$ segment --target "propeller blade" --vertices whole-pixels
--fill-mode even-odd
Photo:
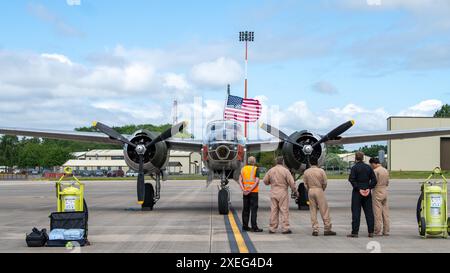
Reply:
[[[317,146],[330,140],[334,139],[338,137],[347,131],[352,127],[354,126],[355,122],[355,121],[351,120],[353,121],[349,121],[339,126],[327,134],[328,135],[323,136],[321,140],[313,145],[313,148],[317,147]]]
[[[135,147],[137,146],[119,133],[110,127],[102,123],[98,122],[94,122],[93,125],[93,127],[97,129],[107,135],[112,138],[120,141],[124,143],[125,144],[132,145],[130,146]]]
[[[289,138],[289,136],[278,129],[270,125],[263,123],[262,123],[260,127],[265,131],[270,134],[282,140],[291,144],[296,145],[300,147],[304,147],[302,145],[293,140]]]
[[[145,183],[144,164],[144,155],[139,155],[139,172],[137,180],[137,194],[138,202],[140,205],[144,204],[145,196]]]
[[[164,141],[172,137],[183,130],[187,125],[187,123],[186,122],[182,122],[178,124],[165,131],[162,133],[148,144],[146,146],[147,148],[152,146],[162,141]]]

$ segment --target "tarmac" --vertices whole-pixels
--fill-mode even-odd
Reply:
[[[205,181],[167,181],[162,184],[161,200],[157,204],[154,211],[142,212],[136,202],[135,182],[127,181],[102,181],[86,183],[86,198],[89,209],[89,239],[92,246],[70,250],[63,248],[27,248],[25,242],[25,234],[35,227],[49,229],[49,213],[56,211],[55,184],[50,182],[0,181],[0,252],[25,253],[69,252],[96,253],[222,253],[241,252],[276,253],[326,253],[411,252],[450,252],[450,239],[423,239],[419,236],[415,213],[420,187],[418,180],[392,180],[390,188],[391,225],[391,236],[371,239],[367,238],[367,227],[362,219],[360,238],[356,239],[346,238],[351,226],[350,200],[351,190],[349,183],[343,180],[331,180],[328,185],[327,196],[331,210],[333,228],[339,235],[335,237],[311,237],[310,211],[299,211],[291,200],[291,226],[293,235],[268,234],[270,207],[269,189],[265,186],[261,186],[258,221],[260,227],[264,229],[263,233],[247,233],[241,231],[240,216],[242,212],[242,199],[238,186],[234,181],[230,183],[233,212],[225,216],[219,215],[217,207],[217,188],[216,183],[207,188]]]

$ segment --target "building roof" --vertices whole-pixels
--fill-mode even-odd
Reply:
[[[95,156],[104,157],[123,156],[123,150],[116,149],[114,150],[93,150],[89,151],[79,152],[72,153],[73,156],[77,158],[84,156],[89,157],[97,157]]]
[[[74,167],[126,167],[128,166],[125,161],[126,160],[69,160],[62,166],[67,167],[65,166]]]
[[[444,119],[450,119],[450,118],[446,117],[438,117],[422,116],[392,116],[387,118],[389,119],[387,120],[394,119],[437,119],[435,120]]]
[[[170,167],[183,167],[183,165],[179,162],[169,162],[168,165]]]

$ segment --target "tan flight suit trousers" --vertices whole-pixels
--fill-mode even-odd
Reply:
[[[313,230],[315,232],[319,232],[319,224],[317,216],[318,209],[321,215],[324,225],[324,231],[331,231],[332,227],[330,216],[328,203],[326,199],[325,194],[322,188],[310,188],[308,192],[310,204],[311,221]]]
[[[380,235],[382,231],[384,235],[388,235],[390,231],[389,209],[388,204],[388,195],[389,177],[389,173],[384,167],[380,166],[373,170],[377,179],[377,185],[373,191],[372,196],[373,194],[373,207],[375,222],[375,234]]]
[[[324,223],[324,231],[331,231],[332,226],[330,216],[328,203],[325,196],[325,190],[327,186],[327,178],[326,174],[324,170],[316,166],[312,166],[312,167],[305,171],[303,177],[304,182],[307,189],[308,189],[308,193],[310,205],[311,220],[312,226],[314,232],[319,232],[319,223],[317,217],[317,213],[319,209],[321,216]]]
[[[278,193],[275,197],[274,194],[271,198],[271,205],[270,226],[270,230],[274,232],[278,229],[280,222],[280,216],[281,218],[281,228],[283,232],[290,230],[289,213],[289,200],[290,198],[287,189],[285,193]]]
[[[292,175],[288,169],[281,165],[277,165],[268,171],[264,178],[264,183],[271,186],[271,204],[270,227],[270,231],[275,232],[280,225],[280,217],[281,219],[281,228],[283,232],[290,230],[289,215],[289,204],[290,198],[288,188],[290,188],[294,192],[298,191],[296,189],[295,182]]]
[[[389,210],[387,196],[388,198],[387,187],[385,186],[381,187],[377,187],[373,192],[373,206],[375,221],[375,234],[379,234],[383,233],[383,235],[388,235],[390,231],[390,227]]]

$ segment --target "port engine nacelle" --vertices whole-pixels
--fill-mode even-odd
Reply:
[[[148,173],[159,173],[161,170],[167,163],[169,159],[169,155],[168,148],[166,143],[162,141],[149,148],[146,152],[144,158],[144,170]],[[124,145],[124,152],[125,160],[128,166],[135,171],[139,171],[139,157],[134,147],[128,145]],[[131,142],[136,144],[143,143],[149,143],[158,136],[146,130],[141,130],[136,132],[130,140]]]

